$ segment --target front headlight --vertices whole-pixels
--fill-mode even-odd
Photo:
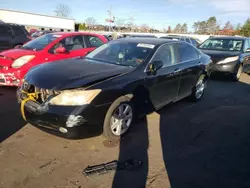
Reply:
[[[60,94],[56,96],[49,101],[49,104],[53,105],[70,106],[78,106],[86,104],[89,104],[101,91],[101,89],[96,89],[94,90],[75,90],[69,91],[71,90],[65,91],[64,91]]]
[[[36,55],[25,55],[27,56],[23,56],[15,60],[12,64],[12,68],[18,68],[22,66],[32,60],[35,56]]]
[[[235,61],[239,59],[239,56],[233,56],[235,57],[230,57],[218,62],[217,64],[224,64],[229,63]]]

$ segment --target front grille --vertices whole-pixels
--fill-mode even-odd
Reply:
[[[5,83],[5,80],[4,79],[0,79],[0,83]]]
[[[37,93],[38,95],[38,96],[37,102],[43,103],[44,102],[51,96],[61,94],[59,93],[61,92],[52,90],[41,88],[35,87],[35,86],[30,84],[26,82],[24,82],[22,86],[22,90],[29,93]]]

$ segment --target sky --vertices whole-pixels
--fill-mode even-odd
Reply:
[[[56,0],[0,0],[0,9],[8,9],[50,15],[55,15],[54,10],[58,4],[65,4],[69,6],[71,10],[71,16],[77,21],[83,22],[88,17],[93,17],[101,24],[105,24],[105,19],[109,17],[107,11],[111,6],[112,13],[117,19],[128,21],[130,17],[133,17],[135,24],[139,25],[146,24],[157,29],[163,29],[169,26],[174,27],[179,23],[187,23],[189,30],[192,30],[192,26],[195,21],[202,21],[207,19],[212,16],[216,16],[219,24],[223,26],[229,20],[232,24],[243,23],[250,17],[250,0],[112,0]]]

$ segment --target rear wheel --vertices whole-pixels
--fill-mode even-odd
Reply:
[[[206,75],[202,74],[197,81],[195,87],[194,87],[191,95],[191,99],[194,101],[198,101],[201,100],[202,96],[203,98],[205,87],[206,82],[205,77],[205,76]]]
[[[106,115],[105,118],[103,128],[103,134],[107,139],[112,140],[119,140],[121,136],[128,132],[129,129],[132,123],[134,116],[134,109],[129,97],[123,96],[115,100],[108,110]]]
[[[244,66],[240,65],[235,73],[233,73],[232,77],[234,81],[239,81],[240,78],[243,71],[243,67]]]

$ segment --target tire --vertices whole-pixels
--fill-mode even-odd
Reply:
[[[196,83],[196,84],[193,89],[191,96],[190,96],[192,101],[196,102],[202,99],[202,98],[204,94],[206,82],[206,77],[203,73],[202,75],[200,75]],[[200,90],[200,92],[197,91]]]
[[[119,140],[123,135],[127,133],[130,128],[133,121],[135,115],[133,106],[130,98],[126,96],[122,96],[115,100],[108,110],[105,117],[103,127],[103,136],[107,138],[109,140]],[[122,112],[125,112],[127,108],[128,112],[124,114],[125,113],[120,113],[123,115],[119,116],[121,108],[125,110]],[[123,117],[127,117],[128,119],[123,118]],[[112,127],[113,124],[113,129]]]
[[[244,66],[240,65],[237,70],[238,71],[234,71],[236,72],[232,74],[232,77],[233,81],[237,81],[235,82],[239,81],[240,78],[243,71],[243,67]]]

